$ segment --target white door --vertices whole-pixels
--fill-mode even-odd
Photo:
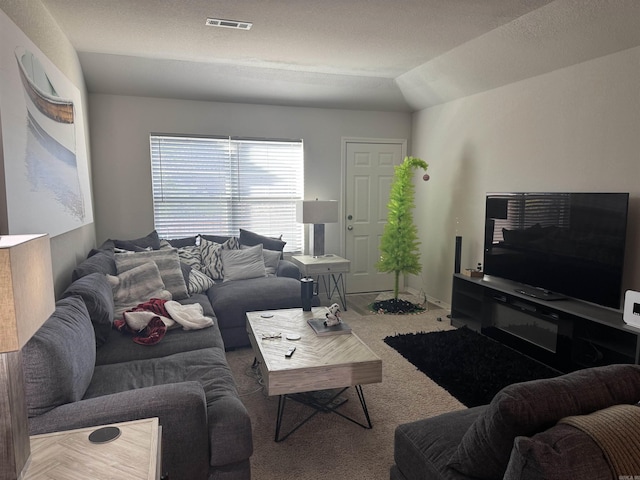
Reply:
[[[405,154],[406,142],[402,140],[385,142],[346,140],[344,144],[345,152],[345,249],[345,257],[351,261],[350,272],[347,277],[347,293],[371,292],[390,290],[394,289],[394,274],[379,273],[374,266],[379,258],[379,244],[387,218],[387,206],[391,184],[393,180],[394,166],[402,162]]]

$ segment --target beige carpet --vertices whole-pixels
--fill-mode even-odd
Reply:
[[[373,426],[370,431],[332,414],[320,413],[284,441],[276,444],[274,437],[278,398],[264,396],[251,367],[254,357],[251,349],[242,349],[226,353],[238,385],[239,391],[252,419],[254,443],[254,453],[252,457],[252,479],[302,480],[323,479],[389,479],[389,467],[393,464],[393,441],[394,429],[398,424],[413,421],[466,407],[419,371],[382,340],[387,336],[402,333],[451,329],[446,310],[437,307],[416,315],[359,315],[352,307],[343,313],[343,318],[361,338],[383,360],[383,383],[366,385],[363,389]],[[288,431],[290,425],[312,411],[306,407],[288,400],[285,415],[283,431]],[[355,390],[351,388],[343,396],[349,400],[340,408],[344,413],[364,422],[361,408]]]

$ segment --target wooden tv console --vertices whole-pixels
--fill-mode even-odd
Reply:
[[[519,284],[492,276],[473,277],[454,273],[451,310],[451,325],[458,327],[467,326],[546,364],[565,372],[587,367],[619,363],[640,363],[640,329],[624,324],[621,312],[570,298],[555,300],[542,300],[518,292]]]

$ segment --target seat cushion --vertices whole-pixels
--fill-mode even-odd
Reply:
[[[28,416],[31,417],[43,414],[60,405],[80,400],[84,395],[91,381],[94,369],[96,348],[94,331],[84,302],[80,296],[71,296],[58,301],[54,312],[27,343],[22,350]]]
[[[532,436],[551,427],[561,418],[572,415],[585,415],[612,405],[636,403],[640,397],[640,365],[611,365],[576,371],[556,378],[537,380],[510,385],[498,392],[487,408],[470,427],[450,461],[450,466],[465,474],[483,479],[502,478],[507,467],[515,438],[519,436]]]

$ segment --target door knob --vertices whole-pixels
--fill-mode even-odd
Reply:
[[[347,228],[349,231],[353,230],[353,226],[351,225],[350,224]]]
[[[352,220],[353,218],[353,217],[351,214],[347,216],[348,221],[349,220]]]

